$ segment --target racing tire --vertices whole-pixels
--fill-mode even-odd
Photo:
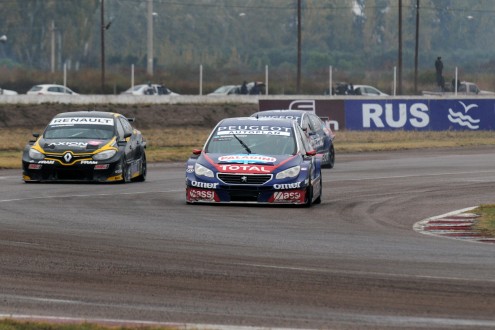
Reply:
[[[137,182],[144,182],[146,179],[147,171],[147,167],[146,156],[144,152],[143,153],[141,157],[141,174],[134,180]]]
[[[334,167],[335,161],[335,151],[333,143],[332,143],[329,148],[329,150],[328,163],[324,164],[322,164],[322,167],[326,168],[330,168],[330,169]]]
[[[322,193],[323,189],[322,185],[322,181],[321,172],[320,175],[320,194],[317,198],[313,203],[314,204],[321,204]]]
[[[122,184],[127,183],[131,181],[131,175],[125,158],[122,158],[121,162],[122,174],[122,180],[120,181]]]
[[[310,183],[307,189],[306,198],[305,203],[302,205],[307,208],[311,207],[312,203],[313,195],[313,187],[311,183]],[[310,177],[311,179],[311,174]]]

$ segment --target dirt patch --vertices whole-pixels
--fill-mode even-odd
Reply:
[[[135,126],[139,129],[147,129],[169,127],[185,127],[189,126],[204,127],[212,127],[220,120],[227,117],[247,116],[259,110],[257,104],[225,104],[221,105],[217,104],[162,104],[130,105],[113,105],[115,104],[93,106],[74,104],[63,104],[55,103],[53,104],[21,105],[19,104],[0,104],[0,128],[27,128],[32,129],[45,127],[52,117],[61,112],[68,112],[88,110],[97,110],[102,111],[117,112],[122,114],[129,118],[135,118]]]

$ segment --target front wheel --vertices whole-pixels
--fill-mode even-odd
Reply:
[[[140,182],[144,182],[146,179],[147,169],[146,156],[144,152],[143,153],[141,159],[141,171],[139,176],[137,177],[136,177],[135,181]]]
[[[131,181],[131,176],[128,165],[125,159],[126,158],[122,158],[120,165],[121,166],[122,176],[122,180],[119,182],[123,183],[126,183]]]

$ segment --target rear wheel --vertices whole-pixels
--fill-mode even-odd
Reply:
[[[319,204],[321,203],[322,191],[322,181],[321,172],[320,174],[320,178],[319,182],[320,188],[320,192],[319,196],[315,199],[314,204]]]
[[[332,168],[334,167],[335,159],[335,151],[333,143],[332,143],[329,148],[328,153],[329,151],[328,158],[328,162],[325,164],[323,165],[322,163],[322,167],[328,168]]]

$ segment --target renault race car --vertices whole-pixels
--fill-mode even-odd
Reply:
[[[45,129],[42,135],[32,134],[37,139],[28,143],[24,149],[22,158],[23,178],[24,182],[49,181],[78,181],[117,182],[144,181],[146,177],[146,156],[145,152],[146,144],[141,132],[131,126],[130,121],[121,114],[96,111],[79,111],[73,112],[60,113],[53,118]]]
[[[313,112],[302,110],[265,110],[253,114],[250,116],[257,117],[284,118],[296,120],[302,128],[308,138],[311,145],[322,157],[322,167],[327,168],[333,168],[335,164],[335,151],[333,142],[335,135],[327,124]]]
[[[250,117],[226,118],[216,125],[206,142],[202,150],[194,150],[186,165],[186,203],[238,203],[295,204],[307,206],[321,202],[322,190],[321,159],[312,148],[300,126],[294,120]]]

